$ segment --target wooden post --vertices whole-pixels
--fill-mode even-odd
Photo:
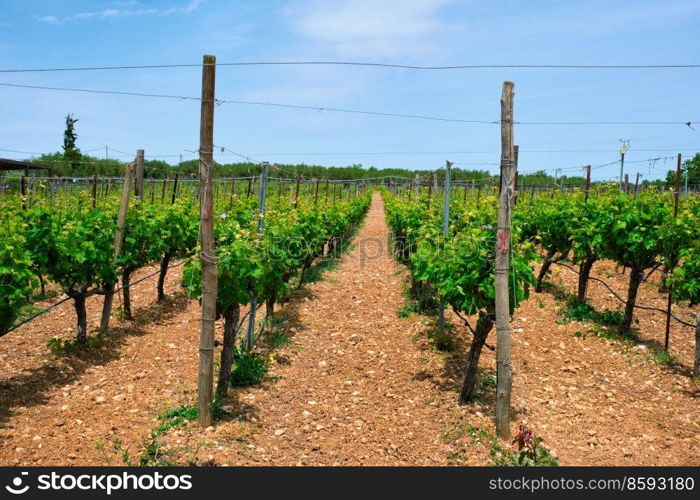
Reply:
[[[315,183],[315,189],[314,206],[317,206],[318,201],[319,183],[319,178],[316,178]]]
[[[301,174],[297,171],[296,178],[296,182],[294,198],[294,209],[298,209],[299,193],[301,177]]]
[[[626,174],[624,176],[625,189],[625,193],[628,194],[629,194],[629,176],[630,175]]]
[[[670,340],[670,327],[672,308],[672,282],[667,288],[668,295],[667,302],[667,313],[665,331],[664,351],[668,352]],[[680,185],[681,175],[681,154],[679,153],[677,157],[677,164],[674,193],[674,206],[673,217],[675,221],[678,214],[679,204]],[[669,257],[669,261],[666,268],[662,274],[662,280],[665,280],[668,275],[671,275],[676,264],[676,256],[674,251]],[[666,285],[663,281],[661,285]]]
[[[502,186],[499,198],[495,272],[495,307],[497,338],[497,389],[496,412],[496,430],[499,437],[507,440],[510,436],[510,411],[512,378],[510,332],[509,289],[510,241],[511,237],[510,230],[515,163],[513,145],[513,83],[507,80],[503,85],[501,104],[501,141],[502,145],[501,170]]]
[[[97,175],[95,174],[93,175],[92,184],[92,208],[96,208],[97,192]]]
[[[211,425],[213,417],[213,357],[218,279],[216,256],[214,251],[213,230],[213,171],[213,138],[215,95],[215,80],[216,58],[212,55],[205,55],[203,59],[202,88],[199,155],[200,229],[202,280],[201,315],[198,386],[198,420],[200,425],[205,428]]]
[[[587,202],[589,198],[590,188],[590,184],[591,166],[587,164],[584,168],[586,171],[585,192],[585,201]]]
[[[432,196],[434,180],[434,173],[431,172],[429,176],[428,183],[428,202],[429,204]]]
[[[114,246],[114,262],[119,257],[123,243],[126,219],[131,189],[132,180],[135,173],[135,163],[127,163],[125,166],[125,175],[117,223],[117,231],[115,235]],[[106,287],[101,319],[100,332],[104,334],[108,331],[112,308],[115,286],[113,284]]]
[[[235,175],[232,179],[231,186],[230,200],[230,204],[231,206],[233,205],[234,197],[236,193],[236,179]]]
[[[251,194],[252,186],[252,177],[248,179],[248,183],[246,195],[246,199],[250,199],[249,198]]]
[[[135,190],[135,195],[137,200],[143,200],[144,192],[144,149],[138,149],[136,156],[136,167]]]
[[[163,179],[163,182],[161,196],[161,204],[164,203],[165,195],[166,191],[166,187],[168,179],[167,176]]]
[[[171,200],[171,205],[175,203],[178,185],[179,172],[176,172],[174,180],[172,195]]]
[[[696,318],[695,341],[695,353],[693,373],[693,378],[696,378],[700,376],[700,313],[697,313]]]
[[[637,197],[639,182],[640,174],[641,173],[637,172],[636,177],[634,191],[634,199],[638,198]]]
[[[22,210],[26,210],[27,208],[27,202],[26,197],[27,193],[26,184],[26,175],[22,175],[20,181],[21,200],[22,202]]]

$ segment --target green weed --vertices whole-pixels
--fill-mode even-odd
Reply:
[[[76,339],[67,340],[63,340],[57,337],[48,338],[46,345],[51,353],[57,356],[69,355],[81,351],[96,349],[103,347],[106,339],[100,334],[93,336],[88,336],[85,344],[78,343]]]

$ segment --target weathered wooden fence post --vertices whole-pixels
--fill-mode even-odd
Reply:
[[[294,209],[298,209],[299,195],[300,184],[301,178],[301,174],[297,171],[296,178],[296,184],[294,194]]]
[[[174,180],[172,195],[171,200],[171,205],[175,203],[177,193],[179,173],[177,172],[176,172]]]
[[[503,85],[501,104],[501,141],[502,145],[501,168],[502,187],[499,198],[495,272],[495,304],[497,339],[497,389],[496,412],[496,430],[499,437],[506,439],[510,437],[510,413],[512,378],[508,273],[510,263],[511,215],[515,164],[513,146],[513,83],[507,80]]]
[[[198,385],[198,423],[205,428],[211,425],[213,418],[213,358],[218,284],[217,263],[214,247],[213,234],[213,135],[214,122],[216,57],[212,55],[205,55],[203,59],[201,111],[200,126],[199,169],[200,229],[201,260],[202,276],[201,320],[200,337]]]
[[[144,195],[144,149],[138,149],[136,156],[136,166],[135,189],[135,195],[137,200],[142,200]]]
[[[127,163],[125,166],[125,174],[121,200],[117,223],[117,231],[115,235],[114,246],[114,262],[119,257],[123,243],[124,234],[132,181],[135,173],[135,167],[134,163]],[[111,284],[106,286],[101,319],[100,332],[104,334],[108,331],[112,308],[115,285]]]

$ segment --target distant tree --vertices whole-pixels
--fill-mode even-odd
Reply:
[[[75,130],[75,125],[78,120],[73,117],[73,115],[69,113],[66,117],[66,127],[64,133],[63,147],[64,153],[64,157],[69,158],[79,158],[81,154],[76,145],[77,139],[77,134]]]

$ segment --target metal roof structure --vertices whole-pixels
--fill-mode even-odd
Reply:
[[[52,168],[48,166],[33,163],[28,160],[20,160],[6,159],[0,158],[0,171],[7,171],[22,170],[26,171],[33,170],[46,170],[50,173],[52,172]]]

